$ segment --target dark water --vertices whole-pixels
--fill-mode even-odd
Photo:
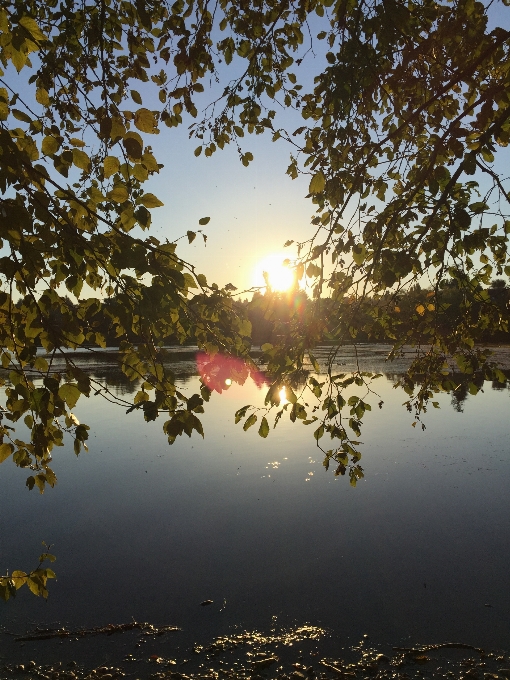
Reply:
[[[250,383],[213,397],[204,414],[205,439],[184,437],[169,447],[161,430],[163,420],[148,424],[99,398],[82,401],[76,410],[77,417],[91,426],[90,451],[75,457],[70,446],[55,451],[54,466],[59,484],[42,495],[24,488],[26,473],[8,461],[0,467],[0,566],[30,570],[44,540],[53,545],[58,582],[51,582],[48,602],[21,591],[15,601],[0,605],[0,622],[5,631],[21,633],[36,626],[80,628],[135,620],[180,626],[184,630],[163,643],[185,651],[191,645],[238,628],[268,630],[275,625],[321,625],[346,644],[365,634],[381,643],[434,642],[453,639],[488,648],[510,648],[510,391],[486,385],[483,393],[459,403],[446,394],[439,398],[441,408],[425,415],[426,431],[411,428],[412,418],[401,405],[405,395],[392,389],[392,380],[384,376],[375,383],[384,407],[377,409],[378,398],[368,399],[374,410],[364,418],[362,462],[366,477],[354,488],[324,468],[310,428],[283,420],[266,440],[234,423],[234,410],[248,403],[262,403],[264,392]],[[86,658],[101,662],[119,654],[116,640],[17,644],[9,635],[0,634],[0,657],[12,661],[44,658]],[[176,366],[184,390],[196,391],[198,381],[189,356]],[[130,388],[103,357],[94,369],[99,377],[109,377],[120,395]],[[380,365],[379,348],[365,347],[363,360],[370,369]],[[208,608],[199,606],[207,598],[214,601]]]

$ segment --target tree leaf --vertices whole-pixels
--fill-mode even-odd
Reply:
[[[65,383],[59,388],[58,393],[60,398],[64,400],[70,409],[74,408],[78,400],[81,395],[80,391],[76,385],[71,383]]]
[[[326,183],[325,177],[322,171],[318,171],[312,178],[310,182],[309,189],[309,194],[317,194],[323,192],[325,187],[325,181]]]
[[[107,197],[111,200],[117,203],[123,203],[129,198],[129,194],[127,188],[123,185],[116,185],[109,193],[108,191]]]
[[[126,136],[123,140],[123,144],[129,156],[134,159],[141,159],[143,151],[143,146],[141,142],[137,139],[130,136]]]
[[[266,438],[268,436],[269,432],[269,427],[267,419],[263,417],[259,428],[258,433],[262,438]]]
[[[29,32],[34,40],[39,41],[44,41],[46,37],[35,20],[31,17],[25,16],[19,20],[19,24]]]
[[[91,166],[89,157],[86,152],[82,151],[83,150],[77,148],[73,148],[72,155],[73,153],[73,162],[75,166],[87,172],[89,171]]]
[[[119,171],[120,164],[118,158],[113,156],[107,156],[104,160],[104,172],[105,178],[108,178]]]
[[[211,218],[209,217],[204,217],[199,219],[199,225],[200,225],[204,226],[208,224]]]
[[[142,105],[142,99],[140,94],[135,90],[131,90],[130,93],[132,98],[134,102],[140,105]]]
[[[12,114],[16,119],[26,123],[31,123],[32,119],[24,112],[17,109],[12,109]]]
[[[36,92],[36,101],[40,104],[44,106],[48,106],[50,103],[49,95],[47,91],[43,88],[38,88]]]
[[[160,207],[165,204],[159,200],[155,195],[151,193],[143,194],[143,195],[137,199],[137,204],[141,204],[147,208],[153,208]]]
[[[258,419],[256,414],[251,414],[247,419],[244,424],[243,426],[243,430],[246,431],[254,424],[256,423],[257,419]]]
[[[134,121],[135,125],[140,131],[151,134],[155,133],[157,130],[157,121],[155,116],[153,112],[145,108],[140,108],[135,114]]]
[[[42,152],[46,155],[54,155],[58,150],[60,146],[60,142],[56,138],[52,136],[46,136],[43,140],[41,147]]]
[[[4,462],[8,457],[10,457],[14,450],[14,446],[9,443],[5,443],[0,445],[0,464]]]

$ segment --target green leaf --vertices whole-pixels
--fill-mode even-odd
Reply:
[[[9,443],[5,443],[0,445],[0,464],[4,462],[8,457],[10,457],[14,450],[14,446]]]
[[[118,158],[113,156],[107,156],[104,160],[104,172],[105,178],[108,178],[119,171],[120,164]]]
[[[199,225],[200,225],[204,226],[208,224],[211,218],[209,217],[204,217],[199,219]]]
[[[117,203],[123,203],[129,198],[129,194],[127,188],[123,185],[116,185],[109,193],[108,191],[107,197],[111,200]]]
[[[38,41],[42,41],[46,38],[44,34],[37,23],[33,18],[28,16],[24,16],[19,20],[19,24],[29,32],[34,40]]]
[[[256,414],[251,414],[247,419],[244,424],[243,426],[243,430],[246,431],[254,424],[256,423],[257,419],[258,419]]]
[[[316,194],[324,192],[326,180],[324,175],[322,171],[317,172],[312,178],[310,182],[309,189],[309,194]]]
[[[70,409],[74,408],[78,400],[81,395],[80,391],[76,385],[71,383],[64,383],[58,390],[59,397],[64,400]]]
[[[136,128],[145,133],[153,134],[157,132],[157,121],[155,116],[153,112],[145,108],[141,108],[136,112],[134,117],[134,121]]]
[[[46,155],[54,155],[58,150],[60,146],[60,142],[56,138],[52,136],[46,136],[43,140],[41,147],[42,152]]]
[[[365,260],[366,254],[366,250],[364,244],[360,244],[353,246],[352,253],[353,259],[357,266],[361,266]]]
[[[138,198],[136,202],[143,205],[147,208],[153,208],[160,207],[165,204],[159,200],[155,195],[151,193],[147,193]]]
[[[11,577],[11,578],[16,589],[17,590],[23,586],[27,581],[27,575],[26,573],[22,571],[17,570],[12,572]]]
[[[47,91],[43,88],[38,88],[36,92],[36,101],[40,104],[44,106],[48,106],[50,103],[49,95]]]
[[[17,109],[12,109],[12,114],[16,119],[26,123],[31,123],[32,119],[24,112]]]
[[[259,428],[258,433],[262,438],[266,438],[268,436],[269,432],[269,427],[267,419],[263,417]]]
[[[190,244],[194,241],[196,237],[196,233],[192,231],[187,231],[187,236],[189,244]]]
[[[132,98],[134,102],[140,105],[142,105],[142,99],[140,94],[135,90],[131,90],[130,93]]]
[[[75,166],[87,172],[90,170],[91,165],[89,156],[83,151],[77,148],[73,148],[73,162]]]

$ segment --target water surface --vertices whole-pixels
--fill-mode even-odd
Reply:
[[[483,393],[460,402],[445,394],[439,399],[441,408],[425,415],[426,431],[411,428],[412,418],[402,406],[405,394],[393,390],[391,375],[377,380],[377,390],[385,405],[379,411],[375,396],[362,432],[364,479],[353,489],[346,479],[325,471],[310,428],[285,420],[263,441],[254,427],[245,434],[232,415],[242,405],[262,402],[265,392],[251,383],[212,397],[203,419],[206,439],[183,437],[170,448],[161,430],[163,419],[146,425],[137,413],[128,414],[99,398],[83,399],[75,413],[91,427],[90,450],[76,458],[70,445],[55,451],[54,467],[59,483],[42,496],[24,487],[27,474],[8,461],[0,467],[0,554],[3,567],[30,569],[43,540],[53,545],[58,582],[51,582],[47,603],[21,591],[16,599],[0,607],[0,621],[7,631],[22,632],[34,626],[93,626],[137,620],[181,626],[183,631],[164,644],[182,648],[239,627],[268,630],[275,620],[281,625],[308,623],[325,627],[336,641],[356,641],[363,633],[382,643],[434,642],[452,639],[492,648],[510,648],[510,510],[509,391],[486,384]],[[105,658],[115,653],[113,638],[92,648],[85,640],[67,645],[31,643],[23,647],[2,634],[0,656],[12,660],[48,654]],[[120,394],[134,389],[115,373],[113,361],[104,355],[94,368],[98,377],[108,377]],[[191,356],[174,365],[183,388],[191,394],[199,388]],[[364,368],[380,370],[383,354],[378,346],[363,347]],[[349,371],[353,360],[348,353],[340,360]],[[200,602],[210,599],[214,604],[201,608]]]

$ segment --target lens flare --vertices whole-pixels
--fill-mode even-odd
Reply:
[[[207,353],[199,352],[196,357],[198,371],[203,383],[212,391],[220,393],[229,388],[234,382],[242,386],[249,377],[259,388],[267,383],[266,377],[252,365],[240,358],[226,356],[221,354],[211,355]]]

